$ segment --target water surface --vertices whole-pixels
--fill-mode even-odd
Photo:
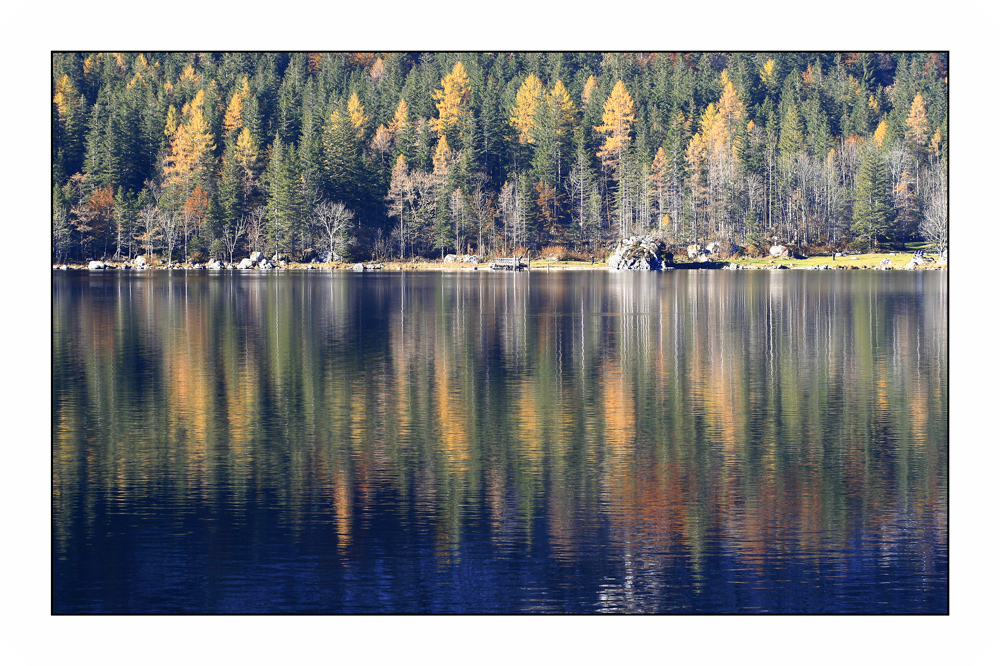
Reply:
[[[57,273],[53,276],[52,531],[53,612],[63,613],[947,613],[947,283],[945,273],[764,271],[724,272],[491,274],[479,273]]]

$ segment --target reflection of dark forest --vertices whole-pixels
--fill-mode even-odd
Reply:
[[[53,505],[54,553],[63,556],[101,533],[103,521],[120,507],[142,510],[149,497],[252,523],[254,512],[276,507],[292,539],[323,531],[337,562],[361,558],[381,520],[433,549],[439,568],[460,563],[480,537],[500,553],[543,545],[548,559],[567,567],[586,567],[596,534],[601,534],[601,553],[619,577],[602,588],[608,608],[662,609],[664,562],[684,570],[689,591],[707,585],[721,552],[758,577],[785,559],[823,560],[827,576],[847,575],[860,556],[896,558],[915,575],[941,578],[947,525],[946,351],[943,280],[938,274],[698,273],[694,274],[478,275],[464,274],[127,277],[57,276],[54,282]],[[636,588],[620,586],[628,575],[644,582]],[[223,530],[212,546],[227,553]]]

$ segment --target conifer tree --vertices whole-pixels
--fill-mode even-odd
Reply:
[[[294,145],[286,146],[278,136],[272,149],[271,159],[261,179],[268,194],[267,207],[267,220],[266,247],[268,252],[294,252],[301,235],[303,204],[299,182],[298,164]]]
[[[851,230],[858,238],[862,247],[870,251],[877,249],[879,240],[887,235],[892,221],[893,209],[886,166],[880,153],[872,148],[865,150],[859,173],[858,181],[854,196],[854,206]]]

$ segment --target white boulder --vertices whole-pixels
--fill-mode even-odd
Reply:
[[[634,236],[619,241],[608,258],[608,267],[613,270],[662,270],[664,262],[661,256],[665,249],[662,243],[650,236]]]

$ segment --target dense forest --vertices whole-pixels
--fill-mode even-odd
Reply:
[[[582,254],[598,254],[618,237],[651,231],[673,245],[720,240],[751,252],[776,239],[805,249],[879,248],[921,239],[943,244],[947,241],[948,61],[947,53],[52,53],[52,241],[53,261],[156,255],[165,261],[238,257],[257,250],[306,260],[326,252],[341,258],[439,257],[445,253],[506,254],[558,246]]]

